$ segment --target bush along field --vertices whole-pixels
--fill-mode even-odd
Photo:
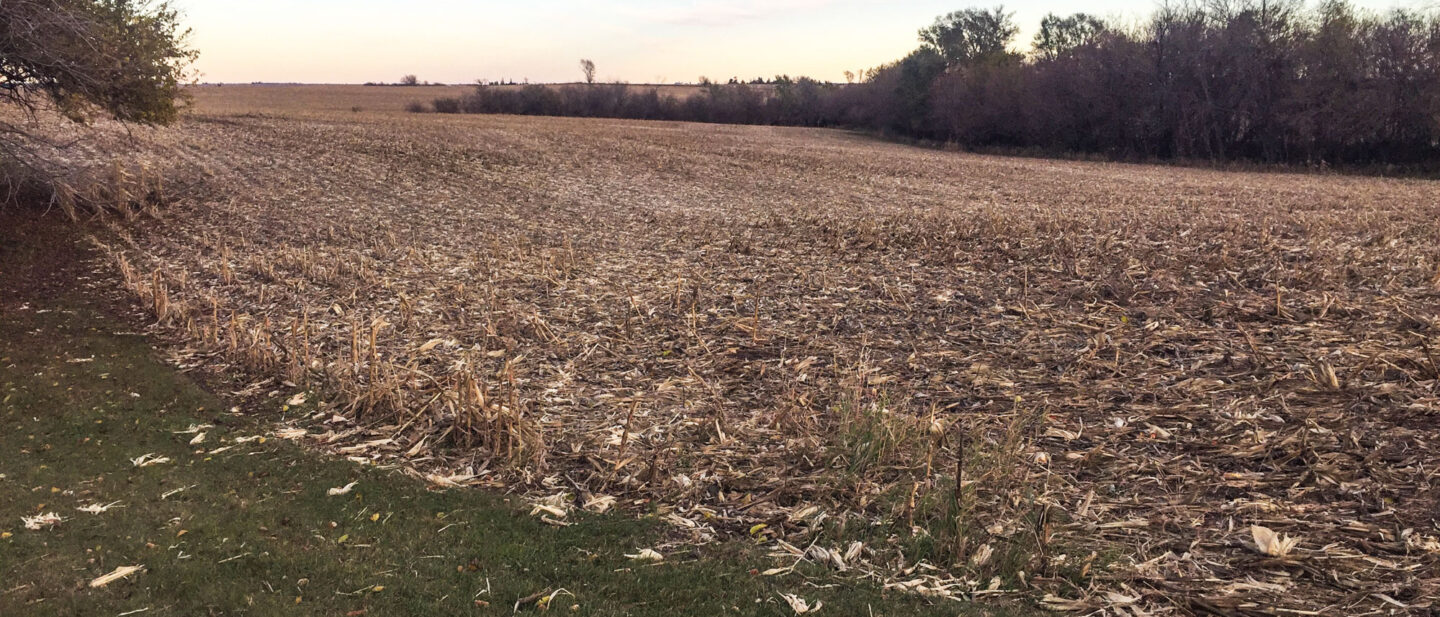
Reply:
[[[203,374],[243,374],[260,384],[243,393],[304,397],[271,428],[288,441],[370,465],[396,466],[432,488],[477,487],[505,493],[540,525],[564,526],[586,516],[624,514],[656,522],[661,554],[743,541],[763,547],[759,575],[787,586],[822,568],[837,581],[864,581],[951,607],[1024,603],[1064,611],[1266,614],[1429,610],[1440,579],[1439,497],[1429,469],[1440,379],[1440,259],[1434,185],[1430,181],[1216,171],[971,156],[885,144],[834,131],[582,119],[315,112],[267,115],[207,112],[202,101],[196,115],[167,133],[138,132],[140,161],[186,193],[99,233],[97,252],[148,316],[172,363]]]
[[[16,292],[0,301],[0,434],[0,540],[0,615],[194,615],[199,614],[476,615],[547,611],[580,615],[795,614],[798,607],[838,614],[1007,614],[997,608],[967,609],[892,590],[873,580],[830,581],[826,567],[802,563],[787,577],[765,576],[768,548],[743,541],[701,546],[671,544],[656,517],[564,512],[570,504],[545,505],[559,521],[516,496],[435,486],[388,466],[360,465],[298,446],[270,421],[316,412],[319,401],[301,401],[290,388],[220,398],[157,358],[133,313],[115,310],[112,277],[72,248],[78,238],[53,220],[37,224],[6,220],[18,234],[0,236],[1,284]],[[227,392],[245,383],[214,382],[207,385]]]

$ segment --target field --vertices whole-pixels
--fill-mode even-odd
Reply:
[[[397,86],[254,84],[197,85],[186,90],[194,99],[195,108],[203,114],[303,114],[319,112],[371,112],[403,112],[408,104],[415,102],[430,104],[435,98],[459,96],[474,91],[475,85],[458,85],[411,87]],[[652,85],[636,84],[629,87],[637,91],[658,90],[661,96],[673,96],[684,99],[700,91],[700,86],[678,85]],[[491,86],[497,89],[520,89],[523,85]],[[762,91],[770,86],[754,86]]]
[[[194,86],[185,90],[192,98],[196,110],[203,114],[288,114],[324,112],[353,112],[354,108],[367,112],[403,112],[407,104],[418,101],[427,103],[437,97],[455,96],[472,91],[474,86],[469,85],[447,86],[376,86],[344,85],[228,84]]]
[[[569,616],[668,617],[678,605],[699,613],[774,617],[789,611],[784,594],[796,594],[832,613],[956,616],[956,605],[884,590],[878,582],[861,581],[815,589],[804,584],[805,575],[825,575],[824,567],[802,564],[796,576],[759,576],[769,562],[763,549],[736,542],[678,546],[665,544],[664,524],[619,513],[571,515],[569,526],[550,526],[514,496],[460,488],[440,491],[392,467],[360,465],[274,436],[276,414],[315,412],[315,401],[293,405],[289,389],[242,398],[229,394],[249,381],[222,374],[202,383],[164,363],[141,331],[149,320],[114,283],[112,271],[63,219],[0,212],[0,357],[0,588],[0,615],[29,617],[114,615],[181,616],[216,614],[355,616],[364,615],[475,616],[538,612],[553,604]],[[646,548],[664,550],[664,560],[653,564],[630,557]],[[103,587],[88,585],[94,578],[137,568]],[[961,614],[991,617],[1027,614],[960,608]],[[48,515],[52,523],[29,526],[25,522]]]
[[[614,509],[668,520],[678,543],[751,536],[791,562],[804,558],[939,597],[1020,597],[1058,610],[1243,615],[1427,613],[1440,590],[1440,494],[1432,465],[1440,389],[1440,212],[1433,181],[1217,171],[976,156],[883,143],[837,131],[568,119],[386,114],[397,94],[345,104],[336,92],[294,98],[285,90],[249,90],[235,103],[231,87],[203,91],[194,115],[176,130],[142,134],[148,165],[200,191],[169,206],[156,222],[118,227],[105,247],[130,288],[175,340],[171,358],[181,366],[238,370],[324,401],[320,414],[289,418],[288,436],[360,461],[406,464],[433,484],[496,487],[556,509]]]

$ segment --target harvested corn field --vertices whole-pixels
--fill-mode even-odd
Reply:
[[[144,137],[152,165],[203,184],[204,192],[170,207],[160,223],[123,228],[107,247],[129,286],[177,341],[173,356],[186,367],[236,368],[262,381],[255,388],[310,391],[321,412],[286,419],[284,434],[365,462],[403,465],[436,484],[494,487],[537,499],[537,514],[561,524],[569,508],[632,510],[669,521],[679,543],[751,535],[780,555],[774,577],[802,559],[940,598],[1021,601],[1075,613],[1267,615],[1427,613],[1440,593],[1440,496],[1434,463],[1440,409],[1440,210],[1432,181],[1244,173],[974,156],[887,144],[836,131],[541,118],[412,116],[314,112],[290,117],[207,113],[204,108],[176,131]]]

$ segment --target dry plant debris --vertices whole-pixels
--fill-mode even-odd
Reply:
[[[25,528],[29,530],[36,531],[57,528],[65,519],[54,512],[49,512],[32,516],[22,517],[22,523]]]
[[[495,486],[539,497],[564,493],[566,503],[536,502],[536,513],[560,524],[572,506],[656,510],[690,541],[749,535],[761,542],[808,546],[822,531],[888,520],[951,546],[941,557],[911,558],[900,541],[840,556],[839,564],[901,589],[956,599],[1021,593],[1056,609],[1138,615],[1172,611],[1229,615],[1357,614],[1432,610],[1440,592],[1435,445],[1440,396],[1440,210],[1431,181],[1244,173],[971,156],[883,144],[832,131],[530,118],[377,116],[316,112],[299,116],[199,115],[172,133],[144,133],[147,165],[208,192],[170,208],[162,223],[119,227],[104,243],[126,285],[176,339],[180,366],[229,368],[308,389],[330,402],[277,433],[363,461],[406,461],[433,484]],[[837,564],[830,547],[791,559]]]
[[[120,501],[116,501],[106,504],[93,503],[77,507],[77,510],[85,513],[98,515],[106,512],[113,508],[124,507]]]
[[[153,453],[149,453],[138,456],[130,461],[134,467],[141,468],[154,465],[170,463],[171,459],[169,457],[159,456]]]
[[[781,594],[781,598],[789,605],[796,615],[809,614],[819,612],[823,606],[823,602],[817,602],[812,605],[804,599],[794,594]]]
[[[647,548],[639,550],[636,554],[625,554],[626,557],[633,560],[645,562],[660,562],[664,560],[664,555],[654,549]]]
[[[103,587],[113,582],[124,579],[137,572],[144,570],[144,566],[122,566],[109,573],[93,579],[88,585],[92,588],[96,588]]]

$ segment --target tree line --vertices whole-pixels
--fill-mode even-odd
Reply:
[[[952,143],[967,147],[1099,154],[1122,158],[1240,160],[1270,163],[1433,166],[1440,161],[1440,17],[1405,8],[1382,13],[1359,10],[1343,0],[1326,0],[1310,6],[1300,0],[1214,0],[1163,6],[1135,25],[1118,24],[1086,13],[1046,16],[1025,51],[1017,46],[1018,26],[1007,10],[970,8],[944,15],[919,32],[920,46],[902,59],[867,71],[851,86],[783,76],[763,88],[743,83],[703,84],[700,94],[682,98],[617,84],[505,89],[482,86],[465,96],[434,100],[433,111],[452,113],[501,113],[857,128],[903,138]]]
[[[528,85],[517,88],[482,85],[462,96],[436,98],[428,108],[412,104],[411,111],[433,111],[441,113],[475,113],[620,118],[718,123],[811,126],[834,126],[840,124],[838,114],[830,112],[832,100],[839,92],[833,85],[806,78],[793,79],[782,76],[765,85],[704,83],[698,94],[682,97],[661,93],[658,88],[647,86],[634,87],[624,84],[593,84],[560,86]]]

